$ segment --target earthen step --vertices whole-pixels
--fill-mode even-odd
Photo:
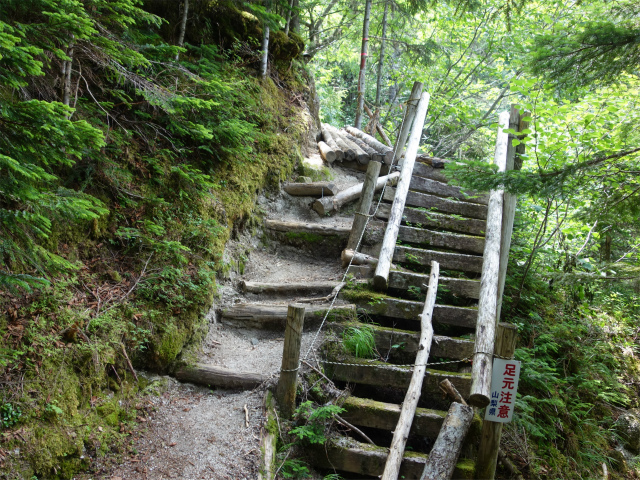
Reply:
[[[343,298],[353,302],[357,305],[358,311],[363,311],[370,315],[378,315],[387,317],[398,318],[416,321],[416,328],[419,328],[420,316],[424,307],[424,302],[414,301],[390,297],[381,297],[370,300],[359,301],[355,298],[351,298],[347,291]],[[475,328],[477,317],[477,308],[473,307],[461,307],[445,305],[435,305],[433,312],[433,322],[455,326],[469,328]]]
[[[400,241],[414,244],[425,245],[478,254],[482,254],[484,250],[484,238],[470,235],[466,235],[431,231],[427,229],[405,226],[400,225],[397,239]]]
[[[444,252],[401,246],[397,246],[394,251],[393,260],[394,263],[403,263],[421,265],[429,265],[432,260],[438,261],[442,270],[455,270],[464,272],[481,273],[482,267],[483,257],[481,256]]]
[[[409,366],[401,366],[389,364],[384,362],[365,360],[346,355],[340,355],[333,357],[329,357],[326,361],[322,361],[327,376],[333,380],[380,387],[396,388],[406,390],[410,382],[413,368]],[[422,387],[422,398],[440,399],[442,395],[438,388],[438,384],[445,379],[449,379],[463,397],[468,398],[471,384],[471,373],[462,373],[437,370],[427,368]]]
[[[443,198],[437,196],[413,191],[409,191],[406,200],[406,205],[412,207],[433,208],[440,212],[460,215],[464,217],[486,220],[487,214],[487,206],[478,204]],[[395,195],[396,187],[386,187],[383,197],[385,201],[393,202]]]
[[[328,440],[326,444],[313,446],[308,460],[316,467],[353,473],[363,475],[378,477],[382,475],[389,452],[388,448],[378,447],[361,443],[346,437],[339,437]],[[405,452],[398,478],[402,478],[415,480],[420,478],[428,455],[411,452]],[[463,459],[458,462],[454,471],[453,478],[458,479],[473,479],[475,465],[472,460]]]
[[[478,204],[488,205],[489,196],[488,195],[470,191],[465,191],[460,187],[455,186],[435,180],[419,176],[412,176],[410,184],[410,189],[424,193],[433,194],[442,197],[448,197],[467,202]]]
[[[238,326],[253,328],[276,329],[281,329],[284,331],[286,324],[288,305],[255,303],[241,303],[222,310],[221,321],[227,323]],[[304,326],[306,328],[314,327],[320,324],[330,307],[329,305],[316,305],[310,304],[306,306]],[[356,316],[356,305],[348,304],[350,305],[337,305],[332,308],[329,314],[329,319],[335,321],[345,319],[354,319]]]
[[[464,297],[475,299],[479,299],[480,281],[478,280],[459,279],[444,277],[440,277],[439,282],[439,288],[453,294]],[[396,271],[391,271],[389,277],[389,288],[401,290],[407,290],[411,287],[418,288],[422,291],[426,291],[426,286],[429,280],[429,275],[410,272]]]
[[[462,217],[428,211],[424,209],[405,207],[403,214],[403,223],[412,225],[453,231],[472,235],[485,236],[486,221],[482,220]],[[376,217],[384,220],[388,220],[391,208],[391,204],[380,204],[376,213]]]

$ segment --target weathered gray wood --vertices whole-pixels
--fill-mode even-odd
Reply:
[[[288,309],[287,305],[249,303],[240,303],[232,306],[223,310],[221,320],[226,323],[245,327],[284,330],[286,323]],[[322,320],[329,309],[329,305],[307,305],[305,313],[305,326],[310,328],[319,324]],[[355,318],[356,312],[355,305],[341,305],[332,307],[331,312],[333,317]]]
[[[351,264],[347,270],[347,274],[350,275],[356,279],[359,280],[369,279],[372,278],[375,271],[375,267],[368,265],[357,265]]]
[[[326,123],[324,127],[330,132],[331,136],[338,146],[339,150],[341,150],[344,155],[343,160],[356,160],[356,152],[350,147],[345,143],[340,134],[338,129]]]
[[[411,178],[410,189],[425,193],[434,194],[443,197],[450,197],[455,199],[472,203],[487,205],[488,203],[488,195],[470,191],[466,192],[460,187],[455,186],[435,180],[415,175]]]
[[[473,408],[454,402],[451,406],[448,412],[439,435],[430,453],[425,465],[421,478],[421,480],[450,480],[454,472],[457,461],[465,438],[473,419]]]
[[[317,467],[340,471],[350,472],[362,475],[377,477],[382,474],[389,449],[381,447],[375,447],[342,437],[329,440],[326,444],[312,447],[309,461]],[[400,472],[400,477],[407,479],[416,479],[420,477],[428,455],[416,453],[404,455]],[[454,473],[456,479],[473,479],[473,463],[468,461],[461,461],[457,466]]]
[[[284,185],[283,188],[286,193],[295,196],[313,196],[318,197],[335,195],[338,190],[333,182],[323,182],[301,183],[296,183],[292,182]]]
[[[380,153],[384,154],[384,159],[385,163],[390,164],[393,157],[393,149],[385,145],[377,140],[373,137],[354,127],[348,126],[345,128],[347,132],[356,137],[361,139],[361,140]]]
[[[288,233],[309,234],[333,236],[348,238],[351,229],[348,227],[344,227],[321,224],[297,222],[291,222],[267,219],[263,222],[266,228],[276,231]]]
[[[361,398],[349,396],[341,406],[347,411],[341,416],[354,425],[380,429],[390,431],[394,429],[398,422],[401,410],[400,405],[387,403]],[[414,417],[410,430],[412,434],[433,438],[437,436],[447,412],[422,408],[417,408]]]
[[[429,165],[435,168],[445,168],[446,164],[451,163],[452,160],[434,157],[427,155],[417,155],[416,161]]]
[[[323,216],[340,209],[345,204],[360,198],[363,187],[363,183],[359,183],[340,192],[334,196],[316,200],[313,204],[312,208],[319,214]],[[399,177],[399,172],[393,172],[393,173],[378,178],[376,182],[376,191],[380,190],[388,181],[390,185],[396,182]]]
[[[438,261],[443,269],[475,273],[480,273],[482,269],[483,258],[480,256],[455,253],[442,252],[402,246],[398,246],[395,250],[393,260],[396,263],[403,263],[421,265],[426,264],[433,260]]]
[[[483,220],[460,217],[405,206],[403,214],[403,223],[424,228],[429,227],[480,236],[484,236],[484,231],[487,223]],[[390,213],[391,205],[382,203],[379,206],[376,212],[376,217],[382,219],[388,219]]]
[[[381,167],[381,162],[370,162],[364,179],[361,197],[352,225],[351,232],[347,244],[347,249],[356,250],[363,233],[368,217],[375,190],[376,185]]]
[[[483,205],[443,198],[433,195],[417,192],[409,191],[406,198],[406,205],[414,207],[419,207],[429,209],[434,209],[441,212],[460,215],[465,217],[486,220],[487,216],[487,207]],[[389,188],[385,190],[383,198],[387,201],[393,201],[396,190],[395,188]]]
[[[498,275],[500,263],[500,252],[503,206],[503,191],[499,190],[491,190],[487,218],[487,223],[478,309],[478,318],[476,328],[476,334],[475,353],[472,368],[473,385],[469,401],[472,406],[484,407],[490,403],[490,390],[492,366],[492,356],[495,342],[498,284]],[[509,118],[509,112],[504,112],[500,114],[495,156],[495,162],[498,167],[498,171],[505,172],[506,162],[508,135],[502,130],[508,128]]]
[[[321,360],[324,365],[327,376],[333,380],[376,386],[382,386],[406,390],[410,383],[412,368],[387,364],[382,362],[372,362],[348,356],[333,357],[326,360],[335,360],[353,365],[345,365],[325,363]],[[439,370],[427,369],[422,388],[421,396],[432,399],[442,396],[438,389],[438,383],[447,377],[464,397],[469,395],[471,379],[470,374],[450,372]]]
[[[449,181],[442,168],[438,168],[434,167],[427,163],[420,161],[421,157],[418,156],[415,163],[414,168],[414,175],[432,179],[440,182],[447,183]]]
[[[373,266],[377,265],[378,259],[372,256],[368,255],[348,249],[344,249],[341,255],[341,258],[343,267],[345,267],[350,263],[353,265],[368,265]]]
[[[408,144],[405,158],[400,175],[388,222],[379,256],[379,260],[374,277],[374,285],[381,290],[386,290],[389,272],[404,208],[406,199],[410,184],[416,154],[422,135],[425,119],[429,104],[429,94],[423,92],[416,111],[414,122]]]
[[[336,155],[336,160],[341,162],[344,158],[344,153],[339,147],[331,135],[331,131],[327,128],[327,124],[323,124],[321,129],[322,135],[326,144],[333,150]]]
[[[421,333],[418,350],[409,386],[406,393],[397,425],[395,429],[383,475],[381,480],[397,480],[403,455],[415,412],[420,396],[424,375],[429,357],[433,335],[432,317],[437,293],[439,273],[439,265],[434,260],[431,265],[428,288],[423,310],[420,316]]]
[[[415,117],[417,106],[421,97],[423,85],[421,82],[414,82],[411,93],[407,101],[407,105],[400,132],[398,136],[394,150],[394,156],[392,160],[392,164],[399,164],[408,137]]]
[[[401,299],[390,297],[383,297],[374,302],[366,301],[357,302],[359,310],[364,311],[370,315],[378,315],[396,318],[401,318],[409,320],[416,320],[420,314],[422,309],[422,302]],[[437,305],[434,307],[433,320],[434,322],[468,328],[474,328],[476,324],[477,309],[473,307],[462,307],[443,305]],[[345,298],[349,298],[347,292]]]
[[[336,160],[337,156],[336,151],[332,149],[329,145],[322,141],[318,142],[318,147],[321,156],[328,164],[332,164]]]
[[[369,155],[371,161],[384,162],[385,155],[378,152],[360,139],[352,135],[347,132],[344,132],[346,137],[360,147],[364,151]]]
[[[193,366],[186,366],[179,369],[175,374],[176,379],[183,382],[187,382],[212,387],[216,387],[234,389],[243,389],[248,390],[256,387],[268,380],[269,376],[254,372],[236,371],[222,367],[211,365],[197,364]]]
[[[494,480],[496,467],[503,424],[498,422],[493,422],[485,420],[483,424],[477,460],[477,478]],[[517,340],[517,326],[505,323],[500,323],[497,330],[495,353],[501,357],[512,358],[514,354]]]
[[[444,277],[440,277],[439,285],[455,295],[476,299],[479,297],[479,292],[480,282],[476,280],[472,280]],[[401,290],[407,290],[411,287],[419,288],[420,290],[424,290],[423,286],[428,282],[428,275],[411,272],[403,272],[391,270],[389,280],[389,288]]]
[[[291,294],[303,294],[323,292],[326,291],[330,292],[341,282],[335,281],[322,281],[298,283],[267,283],[242,280],[239,284],[241,290],[245,293],[274,295]]]
[[[282,359],[281,369],[276,390],[276,396],[280,410],[284,418],[289,419],[293,415],[295,408],[296,391],[300,354],[301,343],[305,314],[305,307],[301,305],[291,304],[288,308]]]
[[[356,155],[356,161],[361,164],[367,164],[371,160],[371,156],[366,152],[356,143],[351,140],[345,131],[340,130],[339,133],[341,137],[345,144],[355,151]]]
[[[262,427],[261,432],[260,448],[262,456],[261,463],[261,467],[258,472],[257,477],[258,480],[274,480],[276,465],[276,456],[278,435],[274,432]],[[265,394],[264,400],[265,420],[264,425],[268,425],[272,422],[277,422],[275,408],[275,403],[271,391],[267,390]]]
[[[480,237],[460,234],[442,232],[438,232],[426,229],[400,225],[397,239],[404,243],[408,243],[422,245],[428,245],[434,247],[439,247],[470,253],[482,254],[484,247],[484,238]]]

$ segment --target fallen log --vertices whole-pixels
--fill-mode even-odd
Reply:
[[[370,118],[374,119],[375,125],[375,127],[378,133],[382,138],[386,144],[387,146],[391,147],[392,143],[380,124],[375,117],[375,115],[365,104],[364,107],[367,114]]]
[[[180,381],[193,383],[213,387],[217,387],[233,389],[242,389],[247,390],[255,388],[267,380],[268,376],[253,372],[234,371],[223,367],[209,365],[197,364],[194,366],[187,366],[180,369],[176,372],[175,377]]]
[[[444,421],[439,435],[427,459],[421,478],[421,480],[449,480],[451,479],[465,438],[473,419],[474,412],[472,407],[463,405],[454,401],[451,406]]]
[[[363,187],[363,183],[358,184],[346,189],[331,197],[316,200],[313,204],[312,208],[319,214],[323,216],[340,209],[345,204],[361,197]],[[389,185],[394,185],[399,176],[399,172],[393,172],[393,173],[378,178],[375,189],[377,191],[381,189],[389,181]]]
[[[331,133],[324,123],[321,129],[322,135],[326,144],[333,150],[336,155],[336,161],[342,161],[344,157],[344,153],[340,150]]]
[[[336,194],[338,190],[333,182],[315,182],[311,183],[286,183],[283,188],[285,192],[293,196],[310,196],[317,197],[332,196]]]
[[[337,145],[339,150],[343,152],[344,156],[343,160],[356,160],[357,155],[355,150],[347,145],[345,141],[342,138],[338,130],[334,127],[328,124],[325,124],[325,128],[329,131],[333,139]]]
[[[384,162],[385,155],[380,153],[368,145],[360,139],[352,135],[345,131],[345,136],[350,140],[357,145],[363,150],[370,156],[372,161]]]
[[[342,251],[341,257],[343,268],[350,264],[355,265],[365,265],[376,266],[378,262],[378,259],[372,256],[357,252],[350,249],[346,249]]]
[[[373,137],[352,126],[345,127],[347,132],[356,137],[361,139],[361,140],[380,153],[384,154],[385,158],[384,159],[385,163],[390,164],[393,158],[393,149],[383,144]]]
[[[341,227],[321,224],[307,223],[291,222],[267,219],[264,224],[266,228],[280,232],[291,233],[310,234],[330,236],[348,237],[351,230],[349,227]],[[336,197],[328,197],[332,199]]]
[[[261,294],[296,294],[327,291],[331,292],[341,282],[335,281],[327,281],[296,283],[266,283],[247,281],[241,281],[239,285],[241,289],[244,293]]]
[[[318,146],[319,150],[322,157],[327,163],[331,164],[337,159],[336,151],[332,149],[329,145],[322,141],[319,141]]]
[[[371,160],[371,156],[367,153],[361,148],[356,143],[349,139],[345,132],[339,131],[341,138],[345,143],[348,146],[356,152],[356,161],[361,164],[367,164]]]

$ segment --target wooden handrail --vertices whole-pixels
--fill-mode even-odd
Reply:
[[[471,375],[472,381],[469,403],[474,406],[485,407],[490,403],[490,393],[493,355],[497,322],[498,294],[503,208],[503,189],[491,190],[488,208],[482,271],[481,279],[473,363]],[[494,161],[500,173],[506,171],[508,136],[503,130],[508,128],[510,115],[508,111],[500,114]]]
[[[399,180],[396,188],[396,192],[384,237],[374,278],[374,284],[378,289],[386,290],[388,283],[389,272],[398,234],[415,162],[417,152],[422,134],[430,97],[428,93],[423,92],[418,105]]]

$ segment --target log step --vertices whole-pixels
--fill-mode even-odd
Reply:
[[[329,293],[341,282],[335,281],[323,281],[300,283],[268,283],[248,281],[242,280],[239,285],[240,289],[245,293],[277,295],[284,295],[307,294],[324,292]]]
[[[444,277],[440,277],[439,282],[439,288],[453,294],[464,297],[475,299],[479,299],[480,281],[476,280],[461,279]],[[429,275],[410,272],[396,271],[391,271],[389,278],[389,288],[401,290],[407,290],[411,287],[415,287],[423,291],[426,289],[422,286],[428,284]]]
[[[483,220],[460,217],[428,211],[424,209],[405,207],[403,214],[403,223],[420,226],[447,230],[474,235],[483,236],[486,228],[486,222]],[[376,212],[376,217],[384,220],[388,220],[391,208],[390,204],[381,204]]]
[[[436,168],[420,160],[420,156],[418,156],[414,165],[413,175],[432,179],[444,183],[448,183],[448,179],[443,170],[443,168]]]
[[[250,303],[241,303],[228,308],[222,311],[221,320],[224,322],[244,327],[270,329],[280,329],[284,330],[286,324],[288,305]],[[306,305],[304,328],[317,326],[323,319],[330,307],[329,305]],[[356,315],[356,306],[351,304],[334,306],[331,310],[328,318],[334,321],[345,319],[353,319]]]
[[[475,236],[433,231],[427,229],[405,226],[400,225],[398,235],[398,241],[414,244],[425,245],[478,254],[482,255],[484,248],[484,238]]]
[[[448,197],[467,202],[479,204],[488,205],[488,195],[470,191],[466,192],[460,187],[455,186],[435,180],[419,176],[412,176],[409,189],[425,193],[433,194],[442,197]]]
[[[275,231],[294,234],[307,235],[334,236],[348,238],[351,228],[349,227],[335,226],[315,223],[293,222],[266,219],[264,224],[266,228]]]
[[[382,475],[389,452],[388,448],[374,446],[361,443],[346,437],[338,437],[330,440],[324,445],[319,445],[312,447],[311,454],[308,459],[312,465],[321,468],[336,470],[375,477],[379,477]],[[428,455],[410,452],[404,454],[398,478],[413,479],[420,479]],[[474,461],[465,459],[458,462],[453,474],[454,479],[472,479],[475,468]]]
[[[432,195],[413,191],[409,191],[406,200],[406,205],[413,207],[432,208],[444,213],[455,214],[471,218],[486,220],[487,214],[487,206],[473,203],[447,199]],[[383,198],[389,202],[393,202],[396,191],[396,187],[386,187]]]
[[[370,300],[358,301],[349,297],[347,292],[343,297],[353,301],[357,304],[358,311],[363,311],[371,315],[378,315],[415,321],[419,329],[420,316],[425,302],[412,301],[390,297],[381,297]],[[477,308],[473,307],[460,307],[444,305],[435,305],[433,313],[433,322],[468,328],[475,328],[477,317]]]
[[[382,362],[365,360],[354,357],[343,355],[336,357],[329,357],[326,362],[321,360],[324,366],[326,375],[333,380],[373,386],[394,388],[406,390],[410,382],[413,368],[409,367],[394,365]],[[471,385],[471,373],[462,373],[431,369],[427,368],[422,387],[422,398],[441,398],[441,393],[438,388],[439,383],[448,378],[463,397],[468,398]],[[341,362],[340,364],[327,362]]]
[[[398,246],[394,250],[393,262],[398,263],[414,263],[418,265],[428,265],[433,260],[438,261],[442,270],[455,270],[474,273],[481,273],[482,268],[483,256],[469,255],[458,253],[441,252],[410,247]]]
[[[331,196],[336,194],[338,190],[333,182],[323,182],[297,183],[291,182],[284,185],[283,188],[285,192],[293,196],[309,196],[314,197]]]

